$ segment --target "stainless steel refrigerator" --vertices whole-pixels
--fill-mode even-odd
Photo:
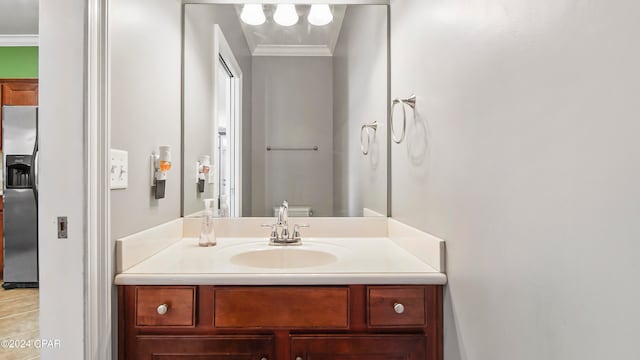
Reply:
[[[37,211],[38,203],[37,180],[37,157],[38,149],[37,132],[38,110],[37,106],[3,106],[2,127],[4,171],[3,199],[4,273],[4,289],[23,287],[38,287],[38,236]]]

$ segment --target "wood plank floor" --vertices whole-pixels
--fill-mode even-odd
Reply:
[[[19,289],[5,290],[0,287],[0,344],[5,344],[4,340],[26,340],[39,338],[39,300],[38,289]],[[12,348],[10,349],[0,346],[0,359],[5,360],[24,360],[39,359],[39,350],[34,345],[21,349]]]

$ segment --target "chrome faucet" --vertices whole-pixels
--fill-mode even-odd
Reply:
[[[281,227],[280,239],[285,239],[285,240],[289,238],[288,215],[288,201],[284,200],[278,212],[277,221],[276,225]]]
[[[295,224],[293,233],[290,235],[288,220],[288,203],[285,199],[278,210],[276,222],[275,224],[263,224],[262,227],[271,227],[270,240],[270,245],[280,246],[287,245],[302,245],[301,238],[299,229],[302,227],[309,227],[309,225],[299,224]]]

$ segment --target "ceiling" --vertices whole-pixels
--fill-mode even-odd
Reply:
[[[276,5],[264,5],[264,9],[267,19],[264,24],[256,26],[246,24],[240,20],[242,28],[249,47],[254,56],[332,56],[334,48],[339,36],[347,5],[330,5],[335,19],[327,26],[314,26],[308,23],[307,16],[311,5],[296,5],[296,9],[300,18],[297,24],[289,27],[281,26],[274,22],[273,15]],[[236,11],[239,17],[242,9],[242,5],[236,5]]]
[[[0,0],[0,35],[33,35],[38,34],[38,0]]]

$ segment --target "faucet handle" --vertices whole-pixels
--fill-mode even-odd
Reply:
[[[291,237],[295,240],[300,240],[301,238],[300,232],[299,229],[302,228],[307,228],[311,226],[307,224],[294,224],[293,236]]]
[[[277,224],[262,224],[261,227],[267,227],[271,228],[270,239],[270,241],[275,241],[278,239],[277,228]]]

